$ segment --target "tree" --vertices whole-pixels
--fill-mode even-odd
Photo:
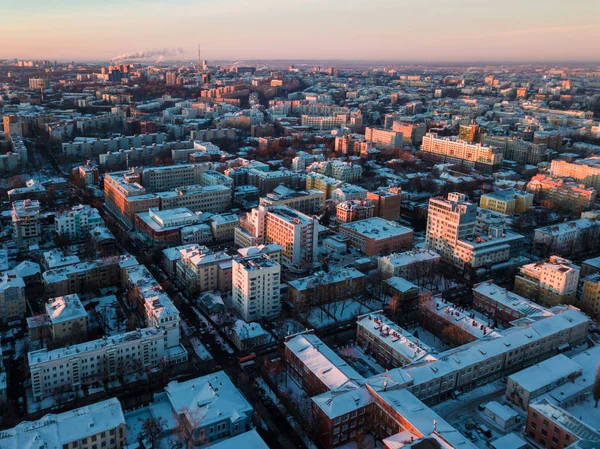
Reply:
[[[201,419],[200,413],[198,408],[193,409],[183,408],[179,414],[175,414],[174,416],[176,424],[173,430],[174,447],[185,449],[191,449],[202,442],[200,441],[195,441],[197,431],[199,427]]]
[[[157,448],[158,446],[156,444],[159,437],[166,427],[167,423],[166,419],[160,416],[156,417],[149,417],[144,420],[142,424],[142,433],[146,439],[150,442],[152,448]]]
[[[593,387],[593,395],[595,402],[595,408],[598,408],[598,404],[600,400],[600,363],[597,368],[596,376],[595,381]]]

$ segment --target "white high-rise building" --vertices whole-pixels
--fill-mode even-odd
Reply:
[[[280,280],[281,266],[263,253],[258,256],[236,259],[232,263],[232,296],[234,306],[242,318],[247,322],[258,320],[262,318],[273,318],[279,315],[281,309]]]
[[[241,247],[251,246],[266,243],[278,243],[283,249],[283,264],[297,268],[312,264],[316,259],[318,239],[318,221],[313,218],[287,206],[259,206],[240,219],[240,228],[236,230],[235,240],[237,245]]]
[[[429,199],[428,220],[426,234],[426,247],[435,251],[445,259],[450,260],[454,258],[454,249],[457,245],[458,240],[473,237],[477,219],[477,206],[467,201],[467,197],[463,194],[457,193],[449,193],[447,199],[441,198],[433,198]]]

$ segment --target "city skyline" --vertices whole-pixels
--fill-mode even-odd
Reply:
[[[327,60],[476,62],[497,61],[531,62],[554,61],[571,61],[592,62],[600,60],[600,51],[594,44],[600,37],[600,27],[591,19],[600,15],[600,4],[587,0],[553,3],[552,8],[540,0],[525,3],[509,0],[500,11],[495,5],[465,0],[450,3],[437,0],[426,5],[407,1],[375,0],[366,4],[357,0],[343,2],[333,1],[323,4],[314,0],[282,5],[272,0],[261,0],[250,5],[240,0],[225,3],[209,0],[198,2],[183,0],[173,3],[132,0],[121,6],[116,1],[79,3],[69,0],[49,8],[39,1],[2,5],[8,19],[4,33],[13,36],[11,44],[0,50],[0,58],[19,58],[106,61],[120,54],[158,48],[183,48],[183,53],[171,59],[196,61],[198,43],[202,44],[202,58],[210,60]]]

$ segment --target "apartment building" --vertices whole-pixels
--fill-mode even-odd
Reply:
[[[311,164],[315,161],[315,156],[309,153],[302,151],[300,151],[296,153],[296,156],[292,160],[291,167],[293,171],[303,171]],[[337,142],[338,137],[335,141]],[[337,146],[336,149],[337,152]]]
[[[564,257],[584,253],[590,248],[600,244],[600,222],[594,218],[582,218],[535,229],[534,234],[533,249],[543,256],[547,256],[551,254],[559,254]]]
[[[195,244],[191,244],[176,248],[180,251],[175,261],[175,280],[191,295],[195,295],[201,292],[214,290],[225,291],[230,291],[232,284],[232,258],[224,252],[217,251],[213,251],[206,247],[199,246]]]
[[[410,280],[415,280],[419,278],[424,278],[437,272],[441,258],[439,254],[431,250],[417,248],[413,250],[401,253],[394,253],[384,256],[378,258],[378,270],[382,277],[386,279],[392,277],[401,277]]]
[[[599,191],[600,187],[600,158],[596,157],[591,157],[589,158],[570,162],[563,160],[553,160],[551,164],[550,171],[553,177],[560,178],[571,178],[583,184],[587,187],[592,187]]]
[[[388,319],[382,313],[373,313],[357,317],[357,331],[356,342],[372,357],[383,367],[387,369],[396,368],[418,361],[426,357],[431,350],[428,346],[408,332]]]
[[[391,148],[402,147],[403,143],[403,133],[395,130],[389,130],[381,129],[370,127],[365,127],[365,138],[367,142],[374,143],[376,148]]]
[[[532,400],[557,387],[573,380],[582,374],[582,367],[574,361],[562,354],[557,355],[509,376],[507,380],[506,399],[526,411]]]
[[[136,213],[145,212],[152,208],[167,209],[186,207],[193,211],[217,213],[230,212],[232,193],[230,188],[222,185],[212,185],[206,186],[202,184],[203,166],[192,165],[186,166],[173,166],[186,168],[168,171],[160,170],[140,173],[133,171],[106,173],[104,180],[104,190],[106,198],[106,206],[110,210],[128,226],[133,226]],[[146,173],[146,182],[152,189],[175,185],[177,187],[169,187],[169,191],[158,191],[154,193],[141,184],[144,173]],[[182,177],[178,177],[180,173]]]
[[[319,271],[309,276],[293,280],[288,282],[289,290],[289,300],[298,306],[302,306],[326,303],[340,299],[345,299],[350,298],[361,293],[364,286],[365,275],[354,268],[343,268],[345,269],[327,272]]]
[[[489,210],[506,215],[511,216],[515,214],[524,214],[533,206],[534,194],[525,192],[512,188],[482,195],[480,199],[480,208]]]
[[[413,230],[390,221],[377,217],[367,219],[344,224],[339,227],[339,232],[342,236],[346,237],[349,244],[356,247],[366,255],[369,256],[398,251],[412,247],[413,235]]]
[[[6,271],[0,274],[0,323],[5,326],[10,322],[16,320],[20,320],[25,319],[26,309],[25,283],[22,277],[11,271]]]
[[[545,261],[525,265],[521,268],[519,273],[515,278],[515,292],[544,306],[549,307],[561,304],[575,304],[576,295],[578,287],[580,274],[579,267],[573,264],[568,260],[554,256]]]
[[[205,163],[201,164],[186,164],[156,167],[147,167],[140,171],[140,183],[150,192],[159,192],[173,189],[181,186],[202,184],[202,174],[211,169],[211,164]]]
[[[160,209],[188,208],[193,211],[199,211],[213,213],[224,213],[229,212],[231,208],[232,194],[231,188],[223,185],[210,185],[206,186],[196,185],[185,185],[169,191],[158,192],[155,194],[160,200]]]
[[[81,239],[89,233],[93,229],[104,224],[98,210],[89,206],[80,204],[69,209],[55,214],[55,228],[56,232],[59,236],[63,236],[71,240],[77,241]]]
[[[577,306],[579,307],[593,319],[598,320],[600,313],[600,273],[594,273],[582,279],[581,293],[579,302],[577,302]]]
[[[426,124],[408,123],[394,120],[392,124],[392,131],[397,132],[402,134],[402,141],[404,145],[413,146],[417,146],[421,144],[424,136],[426,133]]]
[[[297,178],[297,174],[289,170],[280,170],[269,172],[254,168],[249,168],[247,171],[247,184],[257,187],[261,196],[272,192],[278,185],[292,186]]]
[[[358,386],[356,382],[364,378],[350,366],[325,344],[311,331],[286,337],[284,345],[285,359],[289,374],[301,384],[303,388],[311,397],[340,387],[346,384]]]
[[[488,338],[497,338],[499,334],[487,319],[444,300],[440,294],[425,300],[421,306],[421,313],[423,316],[424,327],[438,334],[442,340],[451,345],[456,346],[461,345],[481,339]]]
[[[368,191],[362,187],[351,184],[345,184],[332,191],[330,197],[331,201],[329,202],[333,205],[336,205],[343,201],[360,200],[366,200]]]
[[[561,179],[556,179],[542,174],[538,174],[531,179],[526,188],[527,191],[535,196],[535,199],[548,209],[557,210],[555,209],[578,213],[592,209],[596,203],[597,192],[595,188],[591,187],[586,187],[582,184],[578,184]]]
[[[367,192],[366,198],[375,205],[374,215],[383,219],[393,221],[398,220],[400,213],[401,207],[402,189],[399,187],[381,187],[373,192]]]
[[[169,347],[167,343],[167,331],[160,328],[150,327],[53,350],[43,349],[27,353],[31,379],[33,400],[38,401],[61,391],[83,388],[107,380],[115,380],[127,374],[138,373],[165,363],[179,363],[187,360],[187,353],[182,346]]]
[[[20,201],[14,201],[12,204],[12,220],[16,241],[17,247],[21,249],[26,248],[32,245],[36,245],[40,243],[41,239],[40,208],[40,202],[36,200],[26,200]]]
[[[204,376],[181,382],[177,381],[170,381],[163,391],[154,395],[154,400],[149,405],[127,413],[126,418],[128,422],[142,421],[149,416],[154,416],[155,410],[159,410],[169,417],[177,417],[178,419],[168,419],[163,431],[166,437],[176,432],[177,422],[181,419],[189,424],[193,431],[191,442],[197,447],[208,443],[210,447],[218,447],[221,443],[214,443],[219,440],[228,441],[232,437],[246,433],[251,428],[253,407],[236,387],[223,370]],[[130,445],[137,444],[137,441],[129,441]],[[244,441],[239,448],[248,443]]]
[[[325,193],[326,200],[327,199],[331,198],[333,191],[344,185],[344,181],[343,181],[326,176],[319,173],[311,172],[306,174],[306,190],[316,189],[321,191]]]
[[[520,255],[524,237],[518,234],[506,231],[503,223],[488,226],[485,234],[477,236],[475,231],[477,226],[477,206],[467,201],[465,195],[458,193],[450,193],[447,198],[430,198],[426,236],[426,247],[439,253],[444,261],[466,272],[471,269],[486,269],[507,261]]]
[[[298,191],[284,186],[278,186],[270,193],[260,198],[259,203],[262,206],[268,206],[285,205],[302,213],[308,215],[319,215],[324,211],[326,195],[323,191],[315,189],[303,190]]]
[[[336,153],[340,153],[346,155],[353,155],[357,156],[368,150],[371,145],[365,138],[365,136],[358,134],[348,134],[341,136],[336,136],[334,146]]]
[[[316,172],[334,179],[349,183],[355,182],[361,178],[363,169],[360,165],[349,162],[345,162],[337,160],[329,160],[325,161],[312,163],[308,168],[309,171]]]
[[[114,256],[101,259],[91,262],[83,262],[45,271],[42,275],[42,280],[46,294],[51,297],[63,296],[90,290],[120,283],[122,278],[122,270],[130,266],[138,265],[137,259],[129,255]]]
[[[50,331],[52,339],[56,341],[70,341],[75,339],[81,341],[87,335],[88,325],[88,315],[77,294],[72,294],[48,299],[45,307]]]
[[[531,142],[516,138],[505,136],[494,136],[486,135],[481,142],[485,145],[500,149],[502,152],[503,159],[513,161],[522,164],[536,165],[548,159],[549,153],[547,145],[540,143]]]
[[[281,311],[280,279],[281,271],[281,266],[263,253],[255,256],[233,259],[232,264],[232,302],[239,315],[247,322],[277,317]]]
[[[211,216],[210,221],[210,227],[214,240],[218,242],[229,242],[234,240],[235,228],[239,226],[240,217],[236,214],[228,213]]]
[[[600,432],[549,401],[546,400],[529,406],[525,432],[539,446],[549,449],[570,447],[579,440],[595,445],[600,444]]]
[[[338,203],[336,207],[336,219],[338,223],[348,223],[361,220],[365,220],[373,217],[374,213],[375,207],[369,200],[349,200]]]
[[[318,221],[287,206],[273,206],[269,207],[259,206],[240,219],[240,227],[251,237],[250,242],[243,238],[236,228],[236,243],[247,243],[237,246],[251,246],[264,243],[277,243],[283,248],[282,259],[282,264],[298,268],[309,265],[316,261],[318,237]]]
[[[451,396],[453,392],[471,389],[549,357],[565,346],[582,344],[585,340],[589,322],[586,316],[574,309],[565,308],[556,315],[516,327],[495,338],[477,340],[464,346],[437,354],[430,354],[421,360],[363,380],[342,360],[313,335],[306,333],[288,337],[285,350],[290,375],[295,376],[309,394],[317,393],[312,400],[319,424],[319,442],[328,449],[355,440],[365,430],[374,431],[383,441],[385,447],[395,448],[398,441],[404,442],[412,439],[413,443],[442,443],[456,448],[473,449],[472,443],[445,422],[423,403],[434,403]]]
[[[458,139],[455,137],[440,137],[435,133],[427,133],[423,138],[421,149],[425,156],[435,160],[457,164],[470,168],[474,168],[485,173],[491,173],[499,169],[502,163],[502,151],[498,149],[480,144]]]
[[[542,306],[531,301],[517,294],[495,284],[490,280],[475,285],[473,288],[473,308],[483,313],[488,317],[503,326],[510,326],[512,322],[525,317],[529,317],[535,319],[552,315],[552,312]]]
[[[43,448],[48,449],[86,449],[90,448],[121,449],[127,447],[127,428],[121,404],[117,398],[111,398],[66,412],[58,414],[49,414],[35,421],[24,421],[12,428],[3,431],[0,435],[0,446],[5,449]]]
[[[179,345],[180,333],[179,323],[180,319],[179,311],[172,302],[170,298],[164,291],[160,285],[144,265],[138,265],[125,268],[125,275],[126,279],[125,284],[128,287],[131,298],[135,298],[137,307],[145,318],[147,327],[155,327],[163,329],[166,331],[165,342],[168,348],[174,348]]]
[[[117,152],[120,150],[128,150],[131,148],[138,148],[143,146],[160,145],[166,142],[167,135],[163,133],[145,133],[136,135],[105,138],[85,137],[76,137],[70,142],[62,143],[62,153],[68,156],[75,156],[79,158],[97,156],[109,152]]]
[[[330,130],[340,128],[345,126],[348,119],[347,114],[340,114],[328,116],[321,116],[302,114],[301,117],[301,124],[306,127],[317,130]]]
[[[441,198],[433,198],[429,199],[428,217],[426,235],[426,247],[435,251],[445,260],[450,262],[455,260],[454,248],[456,247],[459,240],[468,238],[474,235],[476,219],[477,206],[467,201],[466,195],[458,193],[449,193],[447,199]]]

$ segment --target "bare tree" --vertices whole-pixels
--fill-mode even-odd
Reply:
[[[199,409],[195,409],[183,408],[179,414],[175,414],[174,417],[176,423],[173,431],[174,447],[185,449],[192,449],[197,445],[201,443],[204,439],[202,437],[199,442],[197,432],[199,428],[201,419]]]
[[[156,417],[149,417],[144,420],[142,424],[142,433],[145,438],[150,442],[152,448],[158,449],[157,442],[158,439],[166,427],[167,423],[166,419],[160,416]]]

